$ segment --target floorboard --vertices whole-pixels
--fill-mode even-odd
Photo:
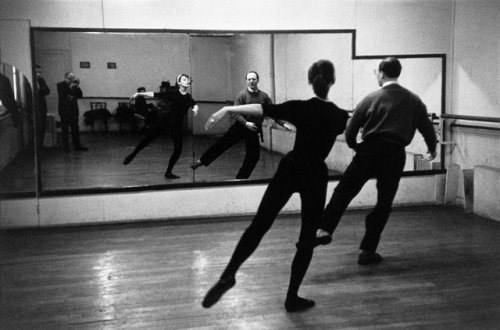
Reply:
[[[243,266],[237,276],[237,284],[211,309],[204,309],[199,305],[205,293],[221,273],[239,237],[250,221],[248,217],[157,222],[57,228],[6,230],[0,232],[0,329],[402,329],[497,329],[500,322],[500,223],[467,213],[457,208],[416,206],[395,209],[384,233],[379,251],[386,259],[377,266],[359,266],[356,262],[358,245],[363,234],[366,210],[348,211],[336,231],[333,244],[317,249],[301,289],[301,295],[316,301],[317,307],[301,313],[286,313],[283,306],[300,221],[298,215],[283,215],[275,223],[257,250]]]

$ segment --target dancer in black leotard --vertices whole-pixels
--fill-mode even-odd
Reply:
[[[134,99],[139,96],[150,98],[159,98],[167,102],[171,112],[168,116],[164,115],[156,125],[150,129],[145,137],[141,140],[132,153],[127,156],[123,162],[126,165],[132,161],[138,153],[168,128],[170,131],[174,146],[174,150],[169,161],[168,167],[165,173],[165,178],[170,179],[176,179],[180,177],[172,173],[173,168],[180,156],[182,151],[182,146],[183,138],[182,133],[184,118],[189,108],[191,108],[195,116],[197,115],[198,107],[195,102],[187,91],[191,83],[191,78],[186,74],[182,74],[177,77],[176,82],[178,89],[165,91],[160,93],[147,92],[135,93],[130,99]]]
[[[256,214],[250,225],[243,234],[226,268],[218,281],[207,293],[202,303],[203,307],[208,308],[217,302],[225,292],[235,285],[235,275],[242,263],[255,251],[264,235],[269,230],[280,211],[294,192],[299,192],[302,202],[302,221],[297,250],[291,268],[291,276],[285,303],[285,307],[288,312],[303,310],[315,306],[314,301],[298,297],[298,290],[312,258],[315,241],[315,234],[325,203],[328,178],[328,171],[324,160],[328,155],[338,135],[344,131],[348,117],[347,113],[328,100],[328,93],[335,80],[334,66],[330,61],[320,60],[311,66],[308,73],[308,80],[317,96],[305,101],[298,100],[288,101],[281,104],[253,104],[224,107],[212,115],[206,125],[207,129],[220,120],[228,113],[260,114],[275,119],[283,119],[296,126],[296,137],[293,149],[282,160],[263,197]]]

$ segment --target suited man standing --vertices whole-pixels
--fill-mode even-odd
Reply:
[[[38,110],[36,120],[37,118],[38,134],[38,142],[40,147],[43,147],[45,132],[45,127],[47,112],[47,103],[45,97],[50,94],[50,90],[45,80],[41,75],[42,69],[40,65],[36,65],[35,69],[36,71],[36,78],[38,93]]]
[[[79,117],[78,98],[82,98],[83,94],[79,86],[80,81],[75,76],[73,72],[67,72],[64,77],[64,81],[62,81],[57,84],[57,88],[59,100],[58,105],[58,111],[61,119],[62,139],[62,143],[63,151],[69,152],[69,129],[71,128],[72,141],[75,151],[87,151],[88,149],[80,144],[79,123]]]

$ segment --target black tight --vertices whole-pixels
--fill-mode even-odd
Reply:
[[[182,121],[177,121],[170,129],[168,123],[163,122],[153,127],[149,130],[147,134],[139,143],[129,157],[133,158],[143,149],[159,136],[166,130],[170,130],[172,140],[174,146],[174,150],[170,158],[168,166],[166,173],[171,173],[182,152],[183,139],[182,132]]]
[[[230,261],[222,275],[222,279],[235,276],[236,272],[243,263],[255,251],[266,232],[270,229],[278,214],[294,192],[299,192],[301,199],[301,227],[297,249],[291,268],[291,274],[287,297],[297,297],[299,288],[312,258],[316,230],[320,220],[325,201],[327,182],[327,170],[325,164],[312,168],[296,168],[291,160],[285,158],[281,163],[275,175],[268,186],[254,218],[243,234],[234,251]]]

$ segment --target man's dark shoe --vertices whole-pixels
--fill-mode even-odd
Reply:
[[[315,246],[323,245],[327,245],[331,243],[332,241],[332,236],[323,236],[321,237],[316,237],[315,242]]]
[[[180,177],[170,172],[166,172],[168,173],[164,173],[166,174],[164,175],[166,179],[179,179]]]
[[[218,302],[224,293],[226,292],[234,286],[236,282],[234,277],[224,279],[220,279],[207,293],[202,302],[202,306],[205,308],[209,308]]]
[[[127,165],[134,159],[135,155],[136,154],[131,153],[133,154],[128,155],[123,162],[124,165]]]
[[[383,257],[379,254],[375,252],[363,251],[359,253],[358,260],[358,264],[360,265],[364,265],[377,264],[383,261]]]
[[[287,312],[296,312],[304,310],[311,308],[315,306],[315,302],[312,300],[307,299],[299,297],[296,297],[291,299],[287,299],[285,303],[285,308]]]

